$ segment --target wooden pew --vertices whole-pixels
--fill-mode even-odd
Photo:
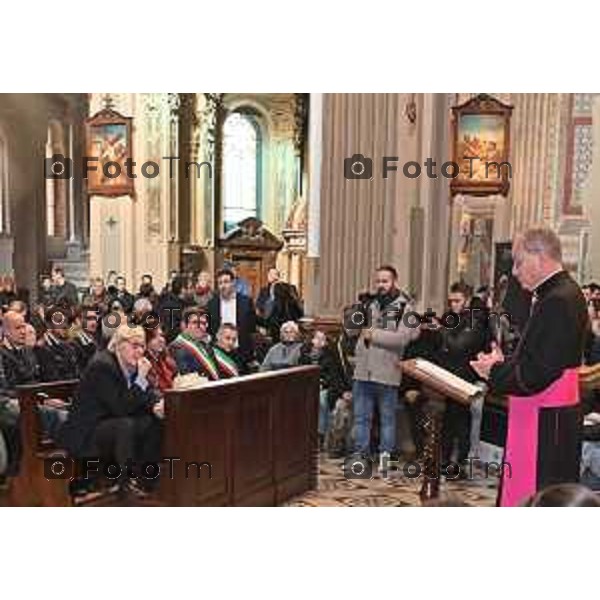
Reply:
[[[197,389],[167,392],[165,398],[165,428],[163,442],[163,457],[174,457],[172,478],[168,472],[161,475],[159,496],[161,504],[172,506],[273,506],[315,487],[317,482],[319,367],[308,366],[252,375],[209,383]],[[198,471],[193,467],[185,472],[185,463],[210,463],[211,478],[205,465]]]
[[[78,380],[71,380],[49,383],[25,385],[16,388],[20,409],[19,423],[22,451],[18,476],[9,479],[9,503],[14,506],[67,506],[71,504],[68,487],[69,481],[61,479],[47,480],[44,474],[44,460],[55,455],[66,455],[66,453],[56,446],[51,440],[45,439],[42,434],[37,407],[45,397],[70,400],[76,391]]]
[[[194,390],[167,392],[165,406],[163,457],[177,457],[182,461],[173,461],[173,479],[169,478],[168,462],[161,478],[158,505],[275,505],[316,486],[317,478],[319,368],[310,366],[258,374],[211,383]],[[66,452],[42,436],[37,406],[44,397],[71,399],[75,393],[78,380],[52,383],[19,386],[17,390],[20,406],[20,423],[22,450],[19,474],[9,480],[9,503],[14,506],[69,506],[74,504],[69,492],[69,481],[65,479],[45,479],[44,460],[57,455],[66,457]],[[119,501],[114,493],[96,493],[80,499],[77,505],[113,505]],[[208,480],[207,467],[201,467],[199,480],[193,467],[189,471],[189,478],[185,478],[184,462],[206,462],[212,465],[212,478]]]

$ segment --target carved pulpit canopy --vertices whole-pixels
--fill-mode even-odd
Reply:
[[[233,229],[221,240],[221,246],[229,248],[238,248],[253,249],[267,251],[279,251],[283,246],[283,241],[271,232],[263,225],[262,221],[254,217],[248,217],[243,220]]]

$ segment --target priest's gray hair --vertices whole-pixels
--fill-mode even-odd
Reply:
[[[562,262],[562,252],[560,239],[554,231],[548,228],[539,227],[528,229],[519,236],[519,241],[521,242],[523,250],[528,253],[533,253],[542,254],[555,261]]]

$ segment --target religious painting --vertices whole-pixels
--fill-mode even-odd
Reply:
[[[482,94],[453,109],[454,151],[453,161],[458,167],[458,174],[451,181],[452,194],[483,195],[498,194],[507,195],[512,177],[512,166],[509,161],[510,139],[510,117],[513,108],[486,94]]]
[[[87,188],[89,194],[106,196],[133,195],[134,191],[134,179],[127,176],[127,170],[126,161],[131,158],[131,118],[124,116],[107,107],[86,121],[86,157],[83,162],[87,164]],[[84,165],[83,170],[85,178],[86,169]]]

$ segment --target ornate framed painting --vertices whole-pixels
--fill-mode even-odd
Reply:
[[[88,194],[109,196],[134,195],[134,178],[127,176],[126,160],[131,159],[132,118],[123,116],[110,108],[104,108],[86,121],[86,152],[83,168],[84,178],[87,172],[87,188]]]
[[[512,177],[512,166],[509,161],[510,151],[510,119],[513,108],[486,94],[480,94],[461,105],[452,108],[453,114],[453,161],[458,167],[458,175],[451,180],[451,194],[485,195],[498,194],[507,195]]]

